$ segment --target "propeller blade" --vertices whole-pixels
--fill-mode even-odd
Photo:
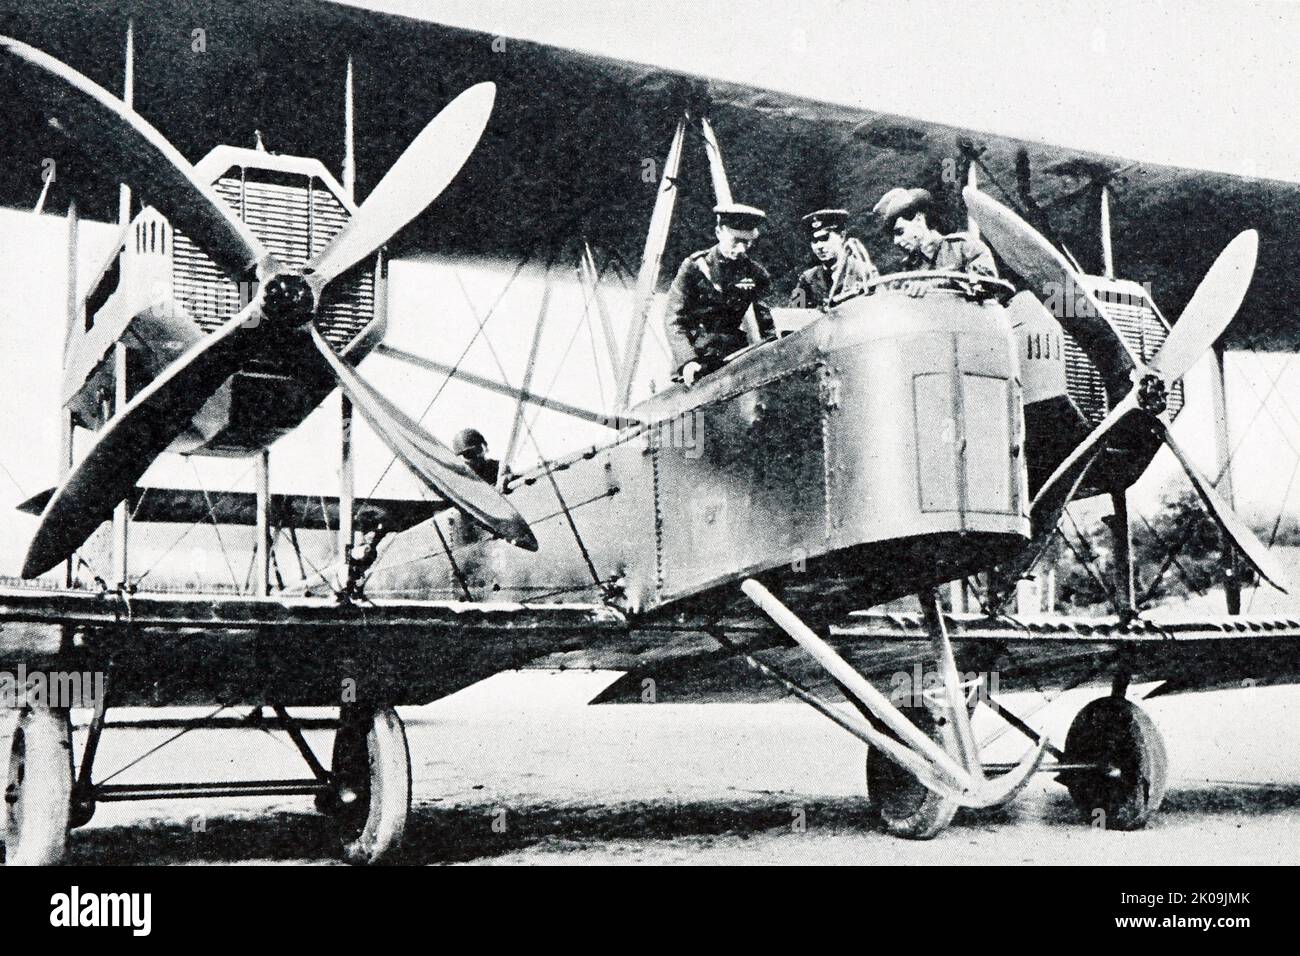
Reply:
[[[317,292],[336,277],[376,251],[435,200],[456,176],[475,148],[491,115],[495,97],[495,84],[488,82],[475,85],[459,95],[427,125],[388,171],[341,232],[317,254],[307,268]]]
[[[1250,285],[1258,256],[1259,238],[1256,230],[1246,230],[1233,239],[1220,254],[1202,280],[1160,350],[1148,366],[1171,384],[1181,378],[1213,345],[1234,318]]]
[[[1163,420],[1157,419],[1161,429],[1161,437],[1178,459],[1189,479],[1212,516],[1241,553],[1256,571],[1262,577],[1283,593],[1290,593],[1290,582],[1285,572],[1273,554],[1218,493],[1208,478],[1199,471],[1175,440]]]
[[[1046,524],[1047,517],[1054,511],[1061,511],[1070,501],[1091,464],[1106,448],[1105,437],[1131,414],[1139,411],[1136,392],[1132,391],[1117,404],[1094,430],[1066,458],[1042,485],[1031,503],[1031,519],[1036,530],[1043,526],[1055,528],[1056,520]]]
[[[962,191],[968,211],[979,227],[981,236],[1024,281],[1068,331],[1103,376],[1107,392],[1112,398],[1126,392],[1131,384],[1131,374],[1141,363],[1100,304],[1083,283],[1080,276],[1061,254],[1036,230],[1018,215],[979,190],[968,187]]]
[[[478,524],[494,534],[525,550],[536,551],[538,544],[527,524],[505,497],[467,467],[460,458],[430,435],[416,422],[381,395],[336,353],[313,325],[311,335],[317,350],[332,370],[340,387],[387,446],[430,488],[453,503]]]
[[[254,269],[277,271],[269,255],[253,232],[197,176],[192,166],[155,128],[116,97],[79,72],[47,54],[12,38],[0,36],[0,69],[9,74],[31,102],[55,121],[52,125],[83,152],[87,159],[114,179],[134,187],[228,274],[239,277]]]
[[[24,562],[22,576],[29,579],[48,571],[78,548],[129,494],[150,465],[185,430],[192,417],[265,339],[258,331],[263,319],[260,298],[184,353],[115,415],[99,434],[93,446],[47,502]]]

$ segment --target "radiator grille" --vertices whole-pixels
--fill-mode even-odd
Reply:
[[[1125,282],[1122,286],[1097,277],[1086,277],[1094,284],[1090,287],[1130,347],[1144,362],[1154,358],[1170,332],[1141,288]],[[1096,425],[1109,412],[1101,376],[1068,332],[1065,337],[1066,384],[1069,395],[1080,410]],[[1184,403],[1184,386],[1179,382],[1171,389],[1168,401],[1168,415],[1171,420],[1181,411]]]
[[[231,170],[214,184],[215,193],[246,222],[272,255],[287,266],[301,266],[341,230],[350,217],[346,208],[315,178],[252,168]],[[174,294],[207,333],[240,310],[254,290],[246,289],[241,300],[240,288],[179,230],[175,230],[173,269]],[[374,269],[364,267],[328,288],[316,319],[325,337],[337,351],[347,346],[374,317]]]

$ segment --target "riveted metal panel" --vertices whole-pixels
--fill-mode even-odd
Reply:
[[[727,400],[692,411],[684,418],[692,423],[679,427],[688,441],[661,441],[657,450],[657,506],[661,516],[660,599],[666,600],[696,592],[737,568],[766,568],[778,565],[794,566],[825,550],[825,462],[821,424],[824,387],[820,370],[811,366]]]
[[[951,511],[959,509],[958,464],[955,422],[953,414],[954,400],[951,375],[945,372],[931,372],[913,376],[913,405],[917,475],[921,511]]]
[[[965,426],[968,434],[978,437],[965,443],[964,453],[967,507],[972,511],[1006,514],[1015,513],[1014,485],[1016,460],[1009,455],[1013,445],[1010,384],[1007,378],[963,373],[962,379]]]

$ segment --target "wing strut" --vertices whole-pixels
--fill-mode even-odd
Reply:
[[[687,117],[683,117],[678,123],[666,160],[651,219],[645,248],[637,279],[632,318],[620,371],[616,399],[619,409],[626,409],[630,404],[631,392],[639,363],[642,345],[660,273],[662,260],[677,196],[677,186]]]

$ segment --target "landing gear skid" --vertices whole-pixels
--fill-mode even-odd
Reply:
[[[933,592],[919,595],[941,679],[937,692],[926,691],[910,717],[867,682],[856,670],[760,584],[748,579],[742,586],[745,594],[830,674],[861,717],[830,704],[773,667],[745,654],[750,666],[780,685],[867,744],[866,775],[868,804],[890,834],[913,839],[929,839],[944,831],[960,807],[991,807],[1010,802],[1038,770],[1054,773],[1069,790],[1085,822],[1117,830],[1140,829],[1160,807],[1167,784],[1168,766],[1164,742],[1150,717],[1126,696],[1130,673],[1121,659],[1109,696],[1091,702],[1080,711],[1070,727],[1063,752],[988,694],[968,693],[961,683],[938,598]],[[982,763],[971,727],[971,714],[981,702],[1034,744],[1018,764],[1004,765]],[[743,655],[744,651],[717,633],[717,641]],[[1055,762],[1041,764],[1048,753]]]
[[[924,716],[910,719],[758,582],[751,579],[741,585],[745,594],[832,676],[864,717],[852,719],[775,670],[750,657],[749,662],[868,744],[868,795],[886,828],[895,835],[919,839],[934,837],[949,824],[958,807],[991,807],[1011,801],[1028,783],[1041,762],[1048,743],[1044,737],[1015,765],[999,777],[987,777],[971,727],[969,702],[960,682],[937,595],[931,592],[920,596],[941,678],[941,694],[925,696]]]
[[[274,725],[287,732],[314,775],[310,779],[130,784],[94,784],[92,774],[100,737],[107,724],[105,710],[97,711],[90,726],[79,774],[74,771],[70,714],[67,710],[29,706],[21,712],[11,743],[5,791],[3,834],[6,865],[50,865],[59,863],[65,854],[70,829],[88,822],[98,802],[196,797],[312,795],[319,809],[335,820],[342,858],[353,864],[375,864],[387,858],[402,842],[411,802],[411,766],[405,731],[396,710],[386,705],[347,704],[341,707],[330,770],[323,767],[306,742],[300,724],[277,704],[275,721],[258,721],[264,729]],[[198,721],[153,721],[150,727],[175,726],[183,731],[232,726],[214,715]]]
[[[890,759],[879,749],[868,746],[865,771],[867,799],[871,810],[889,833],[904,838],[921,840],[930,839],[942,832],[952,821],[960,805],[957,800],[926,788],[902,767]],[[917,709],[915,724],[949,752],[956,752],[956,738],[950,721],[935,718],[927,708]]]

